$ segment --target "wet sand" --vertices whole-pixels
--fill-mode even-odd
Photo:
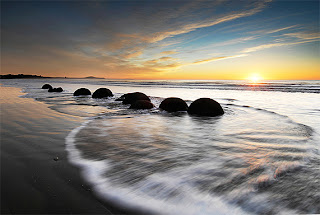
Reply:
[[[0,86],[1,130],[0,138],[1,142],[1,214],[102,214],[132,214],[125,208],[120,208],[108,203],[104,202],[93,194],[89,185],[84,182],[80,176],[79,169],[68,162],[67,153],[65,150],[65,138],[70,131],[81,124],[84,119],[79,117],[74,117],[59,113],[52,110],[46,104],[27,98],[21,98],[18,96],[23,95],[18,88],[5,87]],[[58,156],[58,160],[54,159]]]

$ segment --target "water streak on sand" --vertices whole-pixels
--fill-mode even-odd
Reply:
[[[106,175],[107,172],[110,168],[110,164],[105,160],[92,160],[84,159],[80,150],[77,149],[76,144],[76,136],[83,129],[87,127],[92,120],[88,120],[79,127],[70,132],[66,139],[66,148],[69,153],[69,161],[77,166],[81,167],[83,176],[85,177],[92,186],[94,191],[101,197],[116,204],[121,205],[125,204],[126,207],[143,211],[161,214],[174,214],[181,213],[189,215],[194,214],[213,214],[245,214],[242,210],[236,206],[228,205],[218,197],[208,196],[195,191],[188,197],[187,202],[192,203],[194,207],[189,207],[182,202],[176,201],[170,202],[163,198],[163,195],[167,196],[171,191],[169,187],[167,188],[163,187],[159,190],[154,190],[154,186],[172,182],[175,176],[167,176],[155,175],[150,177],[149,182],[140,184],[136,186],[136,190],[121,184],[112,184]],[[146,191],[152,193],[144,193]],[[188,189],[190,193],[192,190]]]
[[[267,115],[263,112],[249,113],[256,114],[261,121],[267,120],[269,124],[257,122],[254,118],[241,123],[250,126],[243,130],[233,129],[232,125],[242,126],[238,119],[244,120],[250,108],[243,108],[248,110],[237,109],[229,110],[226,116],[213,119],[192,118],[187,115],[174,116],[160,113],[147,113],[140,115],[101,116],[92,120],[78,130],[73,140],[76,144],[75,151],[81,151],[82,157],[87,162],[92,161],[94,167],[96,162],[107,162],[109,166],[99,173],[102,178],[92,177],[90,173],[86,175],[94,186],[100,187],[98,193],[105,196],[112,196],[112,191],[117,187],[123,192],[116,192],[125,202],[126,196],[134,195],[155,201],[147,205],[145,200],[130,197],[131,204],[165,214],[171,211],[177,212],[183,210],[178,205],[188,205],[187,211],[193,214],[200,210],[198,204],[207,209],[209,214],[216,210],[216,206],[210,210],[211,205],[215,205],[218,197],[231,204],[221,208],[229,208],[235,203],[248,213],[276,213],[276,211],[285,211],[285,200],[291,192],[277,193],[262,192],[266,189],[271,191],[270,186],[277,183],[281,178],[293,173],[298,175],[307,166],[305,158],[309,147],[300,145],[310,139],[310,131],[282,116],[275,116],[273,112]],[[169,211],[163,211],[165,201],[166,207],[171,206]],[[277,122],[278,130],[272,126]],[[283,201],[283,205],[278,205],[278,201]],[[298,198],[293,201],[304,201]]]

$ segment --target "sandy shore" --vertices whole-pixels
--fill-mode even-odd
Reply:
[[[17,96],[22,95],[20,89],[0,86],[1,124],[1,214],[17,214],[15,213],[31,214],[129,214],[128,210],[119,208],[103,201],[94,195],[89,186],[81,179],[79,169],[68,162],[67,155],[65,148],[65,138],[70,131],[81,124],[83,118],[70,116],[53,111],[46,104],[26,98],[20,98]],[[53,160],[58,157],[58,161]]]

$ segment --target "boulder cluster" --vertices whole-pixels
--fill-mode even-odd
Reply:
[[[192,115],[205,116],[217,116],[225,114],[220,104],[214,100],[209,98],[202,98],[198,99],[191,103],[189,107],[188,106],[185,101],[179,98],[171,97],[172,98],[167,98],[163,100],[159,107],[159,108],[169,112],[186,111],[190,114]]]
[[[116,101],[122,101],[123,104],[130,104],[130,109],[150,109],[154,107],[154,106],[151,102],[149,97],[143,93],[139,92],[135,92],[133,93],[128,93],[121,96],[120,98],[116,99]]]
[[[61,88],[62,87],[54,88],[49,84],[44,84],[42,87],[42,89],[48,89],[48,92],[63,92],[63,89]]]
[[[109,89],[105,88],[101,88],[97,89],[92,95],[92,98],[102,98],[113,97],[113,95],[112,93]],[[91,95],[91,91],[89,89],[85,88],[80,88],[76,90],[73,94],[73,96],[84,96]]]
[[[174,112],[187,111],[190,115],[207,116],[216,116],[223,115],[224,111],[219,103],[212,99],[208,98],[201,98],[196,100],[191,103],[189,107],[185,101],[180,98],[174,97],[169,97],[162,101],[159,107],[162,110],[169,112]],[[130,109],[151,109],[155,107],[151,102],[149,97],[143,93],[139,92],[132,93],[127,93],[116,99],[116,101],[120,101],[124,104],[130,104]],[[101,98],[114,97],[113,93],[109,89],[105,88],[99,88],[92,94],[92,98]],[[91,95],[91,91],[86,88],[79,88],[72,94],[75,96],[87,96]],[[60,87],[58,88],[54,88],[48,84],[42,85],[42,89],[48,89],[48,92],[61,92],[64,90]]]

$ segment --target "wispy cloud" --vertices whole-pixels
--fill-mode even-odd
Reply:
[[[245,49],[241,52],[244,53],[249,53],[258,51],[271,48],[286,46],[301,44],[306,43],[317,41],[318,40],[310,39],[312,40],[307,40],[295,42],[276,43],[263,44],[261,45],[248,48]]]
[[[248,48],[246,48],[241,52],[246,53],[255,52],[261,50],[270,48],[283,46],[287,44],[285,43],[271,43],[269,44],[265,44],[261,45]]]
[[[200,64],[208,63],[211,62],[216,61],[229,59],[242,57],[249,56],[246,54],[238,54],[240,55],[228,56],[223,56],[210,58],[206,59],[198,60],[192,63],[191,65]]]
[[[125,58],[128,59],[129,59],[137,57],[143,54],[143,51],[135,51],[130,53],[124,54],[121,56]]]
[[[245,17],[253,15],[259,12],[265,7],[267,2],[271,2],[269,1],[262,1],[255,4],[254,5],[252,9],[237,12],[233,11],[232,13],[227,14],[223,14],[223,15],[219,17],[215,16],[209,18],[203,21],[185,24],[176,29],[158,32],[155,33],[150,36],[144,36],[143,39],[145,42],[152,43],[158,42],[170,37],[171,37],[187,33],[194,31],[198,29],[209,27],[226,22]]]
[[[294,32],[281,34],[276,37],[270,37],[274,39],[268,43],[263,44],[243,49],[241,53],[249,53],[272,48],[286,46],[301,44],[312,42],[320,40],[320,33],[318,32],[312,32],[300,31],[298,32]],[[290,26],[277,29],[271,30],[273,31],[265,31],[266,34],[271,33],[279,32],[285,30],[291,29],[295,31],[298,29],[294,28],[298,26],[299,25],[294,25]]]
[[[182,66],[182,64],[178,62],[179,61],[175,58],[169,57],[161,57],[161,58],[149,60],[147,61],[143,61],[141,64],[142,67],[151,68],[158,71],[170,69],[175,69]]]
[[[163,51],[159,53],[160,57],[162,55],[171,55],[179,53],[176,51]]]
[[[294,33],[288,33],[283,35],[285,36],[292,37],[305,40],[309,40],[320,39],[320,33],[318,32],[306,33],[308,32],[298,32]]]
[[[261,30],[250,32],[252,34],[261,35],[272,34],[287,30],[292,29],[297,29],[295,28],[299,27],[299,25],[293,25],[289,26],[280,28],[272,29],[265,30]]]

